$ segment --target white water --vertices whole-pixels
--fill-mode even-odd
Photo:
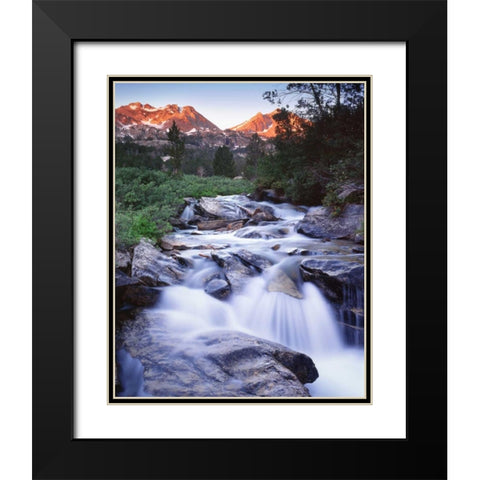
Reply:
[[[243,290],[223,301],[214,298],[203,291],[205,278],[221,270],[213,261],[199,256],[200,251],[193,249],[182,251],[182,255],[190,257],[194,262],[194,267],[182,285],[164,288],[159,301],[153,309],[165,319],[165,325],[168,330],[188,336],[207,330],[224,329],[241,331],[279,343],[308,355],[313,359],[320,376],[315,383],[307,386],[312,396],[325,397],[362,397],[364,393],[364,354],[362,346],[352,347],[346,345],[333,309],[318,288],[311,283],[303,283],[298,274],[298,264],[304,257],[289,257],[286,252],[290,249],[301,247],[320,254],[351,255],[351,250],[341,243],[325,243],[294,232],[294,226],[299,219],[303,218],[304,212],[288,204],[278,205],[268,204],[281,220],[264,225],[251,227],[258,231],[268,233],[280,228],[288,229],[288,234],[280,238],[267,239],[259,238],[242,238],[234,232],[206,232],[195,236],[187,231],[176,233],[174,237],[183,241],[216,245],[230,245],[221,252],[232,252],[243,248],[268,258],[275,264],[260,275],[249,278]],[[278,268],[292,278],[303,298],[297,298],[281,292],[268,292],[267,284]],[[185,220],[194,216],[192,207],[186,207],[181,218]],[[232,198],[241,204],[243,197],[223,197]],[[271,249],[279,244],[277,250]]]
[[[194,216],[194,212],[192,207],[189,205],[187,205],[182,213],[180,217],[180,219],[187,222],[191,220]]]

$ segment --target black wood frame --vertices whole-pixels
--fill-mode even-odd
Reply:
[[[33,474],[34,478],[141,479],[165,478],[186,479],[249,478],[396,479],[446,479],[446,289],[446,0],[360,0],[356,1],[286,0],[179,0],[175,1],[133,0],[39,0],[33,2],[33,286],[33,336]],[[345,41],[407,42],[407,440],[369,439],[257,439],[147,440],[119,439],[81,440],[73,438],[73,251],[73,46],[80,41],[268,41],[280,42]]]
[[[365,396],[356,398],[267,398],[244,397],[228,398],[217,397],[201,398],[174,398],[148,397],[126,398],[113,395],[115,389],[114,368],[115,361],[114,342],[115,309],[113,292],[115,283],[115,269],[113,264],[115,255],[114,220],[115,203],[114,196],[114,135],[109,135],[109,262],[109,285],[111,286],[109,294],[109,354],[108,377],[109,403],[266,403],[307,403],[368,404],[372,402],[371,393],[372,389],[371,380],[371,317],[370,313],[371,265],[370,236],[368,235],[365,242],[365,274],[366,286],[364,291],[365,301],[364,309],[365,339]],[[351,77],[339,76],[319,77],[311,76],[302,78],[301,76],[289,77],[270,77],[266,76],[258,77],[213,77],[203,77],[169,77],[168,82],[197,81],[221,81],[240,82],[244,81],[263,82],[269,82],[282,81],[286,83],[296,81],[314,82],[331,81],[345,82],[352,81],[364,81],[365,129],[365,211],[370,212],[371,200],[371,77]],[[113,100],[116,81],[165,81],[165,77],[134,77],[110,76],[108,80],[109,86],[109,132],[115,132],[115,124]],[[367,212],[365,216],[365,230],[370,233],[370,216]]]

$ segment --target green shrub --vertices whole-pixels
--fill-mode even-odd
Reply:
[[[224,177],[198,177],[194,175],[185,175],[181,177],[174,177],[163,171],[134,167],[122,167],[115,170],[115,195],[116,201],[115,222],[116,242],[118,246],[127,247],[134,245],[143,237],[149,238],[156,242],[166,233],[173,230],[168,218],[175,216],[184,203],[184,197],[190,197],[198,198],[205,196],[229,195],[252,192],[254,187],[250,180],[235,180]]]

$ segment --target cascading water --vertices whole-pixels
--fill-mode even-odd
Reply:
[[[268,259],[273,265],[250,277],[241,291],[233,292],[227,300],[219,300],[204,292],[206,279],[222,273],[222,269],[209,258],[199,255],[199,249],[188,249],[181,252],[194,263],[182,285],[165,287],[156,305],[150,309],[161,319],[163,328],[186,337],[204,331],[223,329],[239,331],[282,344],[290,348],[307,354],[312,358],[319,372],[319,377],[313,384],[307,385],[312,396],[364,396],[364,384],[363,323],[355,317],[350,304],[341,318],[314,283],[304,282],[297,271],[303,256],[299,255],[292,256],[287,253],[293,249],[302,249],[310,255],[351,255],[351,247],[344,242],[324,242],[295,233],[294,227],[297,221],[303,217],[304,211],[288,204],[276,205],[261,201],[260,205],[268,205],[280,220],[250,227],[257,232],[258,236],[243,237],[236,232],[203,232],[199,235],[192,236],[190,231],[177,232],[173,238],[188,241],[193,238],[211,246],[222,245],[222,254],[234,254],[242,248]],[[124,366],[119,379],[127,378],[127,389],[130,393],[142,387],[130,379],[128,372],[139,373],[138,365],[131,364],[134,359],[123,356]],[[341,326],[346,320],[358,328],[357,346],[348,345]],[[344,292],[347,300],[360,310],[363,306],[363,292]],[[180,217],[185,221],[193,217],[193,209],[188,205]],[[231,197],[234,204],[249,200],[244,197]],[[287,284],[280,288],[276,287],[283,282]]]
[[[182,221],[187,222],[193,219],[194,215],[194,211],[192,206],[191,205],[187,205],[181,215],[180,218]]]
[[[243,292],[232,299],[232,305],[240,324],[244,325],[258,336],[280,343],[296,350],[310,354],[325,354],[342,349],[342,342],[339,329],[329,304],[315,286],[306,283],[301,290],[303,298],[296,298],[281,292],[269,292],[266,287],[272,272],[267,271],[263,276],[256,278],[250,282]]]
[[[131,357],[124,349],[119,349],[116,353],[118,368],[118,377],[123,389],[118,394],[118,396],[132,397],[133,396],[148,396],[148,394],[144,391],[143,378],[144,369],[140,361]]]

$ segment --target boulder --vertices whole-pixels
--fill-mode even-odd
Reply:
[[[206,293],[218,299],[222,300],[228,297],[231,292],[231,288],[229,284],[226,280],[219,278],[212,278],[206,285],[204,289]]]
[[[236,230],[243,227],[245,220],[240,220],[234,221],[217,219],[219,220],[205,220],[197,223],[197,227],[199,231],[210,230],[217,230],[221,229],[230,230]]]
[[[254,199],[258,201],[268,201],[274,203],[284,203],[288,201],[287,197],[282,193],[273,189],[266,189],[258,188],[254,194]]]
[[[240,221],[235,221],[227,224],[227,226],[222,228],[218,229],[218,231],[235,231],[240,229],[243,228],[244,224],[245,224],[245,220],[238,220]]]
[[[347,205],[342,213],[337,216],[332,215],[334,211],[332,207],[316,207],[310,208],[306,215],[297,225],[297,231],[311,237],[318,238],[326,238],[337,239],[344,238],[353,240],[357,232],[361,230],[364,219],[364,205]]]
[[[130,285],[138,285],[143,283],[137,278],[133,277],[133,278],[128,275],[121,270],[122,269],[117,268],[115,271],[115,286],[118,287],[124,287]]]
[[[231,200],[220,197],[213,198],[207,197],[202,197],[195,208],[196,208],[200,215],[213,219],[221,219],[233,221],[237,220],[246,219],[247,217],[246,213],[239,207],[237,203]]]
[[[146,394],[157,397],[307,397],[311,396],[304,384],[314,382],[318,377],[318,372],[311,358],[304,354],[292,350],[282,345],[239,332],[224,330],[199,334],[195,336],[180,336],[162,331],[160,318],[154,318],[152,313],[142,312],[128,329],[128,336],[118,338],[117,347],[124,348],[134,359],[138,359],[143,367],[144,384],[143,388]]]
[[[173,217],[169,218],[169,223],[174,227],[180,230],[184,230],[191,229],[194,228],[191,226],[185,221],[179,218],[176,218]]]
[[[264,240],[282,238],[286,235],[282,232],[283,229],[272,228],[270,227],[267,229],[259,229],[255,227],[246,227],[239,230],[234,235],[241,238],[266,239]]]
[[[154,305],[157,301],[160,295],[160,290],[152,287],[137,285],[139,286],[129,286],[124,288],[120,295],[119,301],[121,306],[129,305],[138,306],[150,306]]]
[[[257,270],[252,267],[246,266],[239,258],[232,254],[216,252],[212,252],[211,257],[219,266],[223,268],[224,273],[227,280],[230,285],[233,292],[238,292],[242,290],[246,283],[249,277],[256,275]]]
[[[161,252],[146,240],[142,239],[139,244],[135,247],[132,262],[132,276],[136,277],[148,286],[162,286],[179,284],[184,279],[186,272],[186,267],[182,265],[176,260],[167,256]]]
[[[130,274],[131,264],[131,256],[129,252],[119,250],[115,250],[115,267],[120,270],[127,274],[127,275]]]
[[[172,253],[172,258],[173,258],[182,266],[188,268],[193,268],[194,266],[194,262],[192,259],[178,255],[177,253]]]
[[[267,290],[270,292],[280,292],[291,296],[298,299],[302,299],[303,297],[302,293],[298,289],[294,281],[285,273],[281,270],[277,269],[269,280],[267,284]]]
[[[267,211],[259,209],[256,209],[250,221],[251,222],[259,223],[262,222],[267,222],[276,221],[279,219]]]
[[[277,221],[278,219],[274,214],[273,208],[267,205],[263,205],[255,203],[251,203],[239,208],[245,211],[250,218],[247,225],[256,225],[262,222],[266,222]]]
[[[329,300],[338,304],[342,304],[346,300],[345,295],[352,290],[358,290],[363,291],[364,287],[364,265],[355,261],[347,261],[323,259],[305,259],[300,265],[300,272],[304,281],[310,281],[317,285]]]
[[[160,244],[161,248],[165,251],[181,250],[185,250],[189,248],[189,247],[180,241],[173,239],[175,238],[168,237],[170,238],[165,237],[161,240]]]
[[[157,300],[160,294],[160,291],[154,288],[146,286],[139,278],[134,277],[130,277],[120,270],[116,268],[115,277],[115,301],[116,311],[128,305],[131,306],[146,306],[153,305]]]
[[[260,273],[274,264],[268,259],[260,255],[256,254],[244,249],[241,249],[233,254],[242,261],[245,265],[249,267],[254,267]]]

